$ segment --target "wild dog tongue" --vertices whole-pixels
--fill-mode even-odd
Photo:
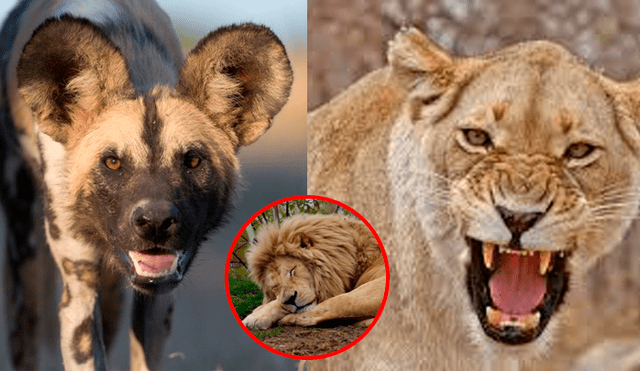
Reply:
[[[512,253],[506,253],[500,254],[497,260],[497,270],[490,280],[490,285],[491,297],[495,306],[501,311],[506,314],[529,314],[542,300],[546,291],[546,278],[539,273],[540,259],[540,254],[537,252],[530,256],[523,256]]]
[[[130,256],[135,262],[134,264],[139,271],[138,274],[146,273],[157,274],[168,270],[172,267],[173,263],[177,256],[171,253],[161,254],[152,254],[136,251],[130,251]]]

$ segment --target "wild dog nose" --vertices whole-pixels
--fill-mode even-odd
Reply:
[[[151,201],[142,203],[135,207],[132,213],[132,224],[137,234],[143,238],[158,243],[164,242],[177,232],[179,225],[179,214],[175,205],[168,202],[154,202]]]
[[[521,234],[528,230],[532,227],[541,219],[544,214],[543,212],[519,212],[513,211],[501,206],[496,206],[496,209],[512,234],[512,238],[517,241],[520,238]]]
[[[297,306],[295,302],[295,301],[297,297],[297,291],[294,291],[293,295],[290,296],[284,303],[284,304],[288,305],[292,305]]]

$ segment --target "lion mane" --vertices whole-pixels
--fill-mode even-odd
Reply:
[[[261,287],[265,287],[265,280],[269,267],[277,257],[291,257],[302,261],[310,271],[314,279],[318,302],[322,301],[353,289],[362,273],[381,255],[381,250],[374,236],[362,222],[337,215],[297,215],[284,221],[282,225],[271,224],[262,229],[257,236],[257,241],[247,254],[248,265],[251,275]]]

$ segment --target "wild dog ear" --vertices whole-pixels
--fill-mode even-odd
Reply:
[[[237,135],[239,147],[250,144],[259,138],[271,125],[272,118],[277,114],[288,99],[293,78],[290,64],[284,46],[271,30],[263,26],[248,23],[221,28],[211,33],[197,44],[189,55],[181,71],[177,89],[182,95],[191,100],[208,114],[214,122],[233,131]]]
[[[131,95],[133,90],[125,60],[119,51],[98,28],[85,20],[64,16],[58,19],[49,19],[38,28],[25,46],[17,67],[17,74],[19,91],[32,111],[41,131],[62,143],[66,143],[69,131],[73,124],[75,115],[82,113],[98,113],[108,100],[117,95]]]
[[[400,73],[419,74],[428,76],[432,83],[442,88],[447,87],[453,80],[456,66],[452,58],[449,54],[434,43],[425,35],[415,28],[402,29],[389,44],[388,53],[388,57],[389,63],[395,71]]]

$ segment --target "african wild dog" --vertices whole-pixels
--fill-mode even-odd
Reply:
[[[6,278],[12,362],[17,369],[35,369],[35,308],[39,299],[34,281],[40,273],[33,262],[43,256],[42,247],[48,245],[62,277],[63,287],[59,310],[62,355],[66,369],[105,369],[104,344],[109,345],[120,314],[116,302],[121,292],[116,282],[123,273],[135,290],[133,323],[130,332],[132,369],[156,369],[169,326],[173,302],[165,293],[180,283],[205,236],[223,223],[228,214],[238,171],[237,148],[252,143],[270,127],[272,118],[288,100],[293,74],[284,47],[268,28],[252,24],[223,27],[203,38],[184,61],[181,47],[168,18],[153,1],[100,0],[22,0],[9,15],[0,34],[0,127],[1,131],[0,164],[3,176],[0,193],[7,224]]]

